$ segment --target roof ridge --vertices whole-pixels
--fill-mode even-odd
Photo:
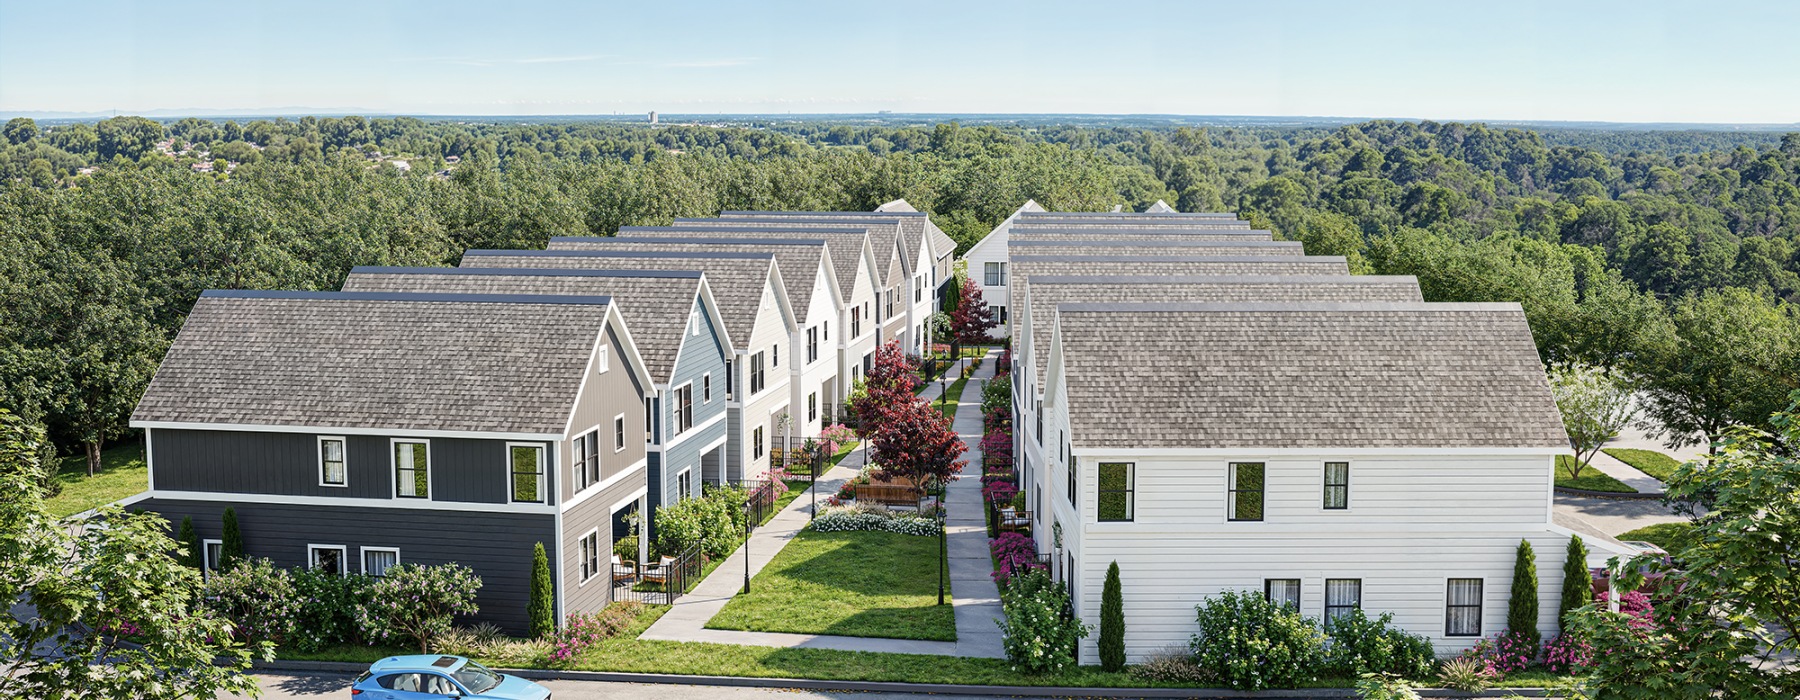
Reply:
[[[695,270],[580,269],[576,268],[495,268],[358,266],[351,270],[351,274],[441,274],[464,275],[527,276],[614,277],[669,278],[699,278],[704,272]]]
[[[584,296],[572,295],[487,294],[435,293],[421,292],[362,292],[271,290],[203,290],[200,298],[281,299],[301,299],[327,301],[370,301],[535,304],[607,305],[611,303],[611,296],[595,295]]]
[[[1079,313],[1088,312],[1125,313],[1130,312],[1158,313],[1203,312],[1300,312],[1412,311],[1427,312],[1522,311],[1522,306],[1516,302],[1421,302],[1141,302],[1083,302],[1057,304],[1058,311]]]

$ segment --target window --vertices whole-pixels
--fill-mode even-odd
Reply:
[[[609,348],[603,345],[597,349],[595,362],[596,368],[596,374],[602,374],[610,370],[609,359]]]
[[[1327,579],[1325,583],[1326,590],[1325,603],[1325,622],[1360,608],[1361,601],[1362,583],[1361,579]]]
[[[807,328],[806,362],[810,363],[818,360],[818,328]]]
[[[692,488],[691,475],[692,473],[691,468],[682,470],[678,475],[677,480],[677,501],[684,500],[688,498],[691,494]]]
[[[808,422],[812,422],[818,420],[818,394],[815,392],[808,395]]]
[[[885,315],[889,318],[893,318],[896,298],[898,290],[896,286],[896,288],[888,290],[887,295],[887,301]]]
[[[916,276],[914,282],[914,302],[917,303],[922,301],[923,282],[923,276]]]
[[[726,388],[725,393],[727,399],[734,398],[734,389],[737,384],[735,380],[733,360],[726,360],[725,365]]]
[[[203,567],[205,571],[218,571],[221,565],[222,555],[222,540],[211,539],[213,540],[203,540]]]
[[[780,367],[780,355],[779,344],[773,344],[771,347],[771,365],[774,367]]]
[[[1481,622],[1483,591],[1483,579],[1447,579],[1446,625],[1445,632],[1446,636],[1467,636],[1478,637],[1482,635]]]
[[[677,388],[673,393],[674,404],[673,409],[673,415],[674,425],[673,434],[677,436],[692,428],[693,422],[692,399],[693,384],[689,383]]]
[[[511,499],[515,502],[541,503],[545,501],[544,449],[542,445],[508,444],[511,492]],[[593,457],[590,452],[590,460],[597,462]]]
[[[753,459],[759,459],[763,456],[764,448],[764,428],[760,426],[753,430],[752,449],[753,447]]]
[[[987,262],[984,266],[985,278],[984,282],[986,286],[994,287],[1001,286],[1007,286],[1007,262]]]
[[[646,425],[646,443],[654,442],[654,421],[653,400],[649,397],[645,397],[644,402]]]
[[[749,393],[753,396],[763,390],[764,386],[764,360],[763,353],[758,353],[752,354],[749,382]]]
[[[1271,602],[1287,605],[1297,611],[1300,605],[1301,589],[1301,579],[1265,579],[1265,598]]]
[[[829,332],[829,320],[824,320],[821,325],[823,340],[829,341],[830,337]]]
[[[621,451],[626,447],[626,434],[625,417],[623,413],[614,418],[615,453]]]
[[[573,482],[577,491],[600,481],[600,464],[598,449],[598,430],[595,429],[576,437],[571,443],[572,469]],[[515,487],[517,484],[517,467],[515,463]],[[542,464],[542,455],[538,454],[538,462]]]
[[[861,308],[852,308],[850,311],[850,323],[852,338],[860,337],[861,333]]]
[[[704,373],[702,379],[702,403],[710,403],[711,397],[711,378],[710,373]]]
[[[1134,517],[1134,463],[1099,463],[1098,468],[1098,520],[1102,522],[1123,521],[1132,521]]]
[[[310,568],[332,575],[346,575],[345,557],[346,547],[342,545],[314,545],[308,544],[308,559]]]
[[[1228,519],[1232,521],[1260,521],[1264,519],[1264,483],[1265,465],[1261,463],[1230,463],[1229,471]]]
[[[1034,413],[1035,426],[1034,431],[1035,438],[1040,447],[1043,445],[1043,409],[1042,400],[1036,401],[1036,409]]]
[[[997,324],[1004,325],[1008,323],[1007,306],[995,306],[991,308],[994,310],[994,318]]]
[[[868,353],[863,356],[861,365],[862,375],[867,376],[872,371],[873,361],[873,353]]]
[[[1348,508],[1349,466],[1348,462],[1325,462],[1324,467],[1324,477],[1323,508],[1331,510],[1344,510]]]
[[[393,440],[394,455],[395,493],[397,497],[410,498],[429,498],[429,445],[428,441]]]
[[[696,336],[700,334],[700,327],[699,314],[698,310],[691,310],[688,322],[688,327],[689,335]]]
[[[383,576],[393,567],[399,564],[399,552],[398,548],[374,547],[363,547],[361,551],[362,561],[362,573],[371,576]]]
[[[581,536],[578,547],[581,566],[581,583],[585,583],[599,573],[600,563],[598,530],[596,529]]]
[[[319,484],[322,486],[347,487],[347,474],[345,456],[345,437],[323,436],[319,438],[320,479]]]

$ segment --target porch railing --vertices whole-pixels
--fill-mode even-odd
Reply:
[[[609,589],[610,602],[633,601],[648,604],[671,605],[689,589],[691,583],[697,583],[704,566],[704,559],[700,545],[696,545],[678,556],[658,558],[640,567],[636,562],[627,562],[611,567],[612,584]]]

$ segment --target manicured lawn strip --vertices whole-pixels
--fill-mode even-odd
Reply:
[[[1676,553],[1685,548],[1688,541],[1692,536],[1693,524],[1686,522],[1653,524],[1617,535],[1617,539],[1623,541],[1642,541],[1654,544],[1671,553]]]
[[[92,477],[87,476],[86,455],[78,454],[62,458],[56,477],[62,485],[62,491],[57,497],[46,500],[45,505],[52,516],[60,518],[89,510],[148,490],[148,477],[142,442],[122,445],[102,451],[101,470]]]
[[[819,533],[808,529],[798,534],[752,582],[751,593],[736,596],[707,624],[708,628],[775,632],[950,641],[955,641],[955,623],[951,605],[937,605],[938,539],[874,531]]]
[[[1683,463],[1665,454],[1651,450],[1624,448],[1603,448],[1603,452],[1631,466],[1660,481],[1667,483],[1676,469]]]
[[[968,380],[966,373],[951,383],[943,396],[932,402],[933,407],[937,409],[947,417],[954,419],[955,412],[960,404],[959,399]],[[942,397],[950,397],[947,401]]]
[[[1575,459],[1572,455],[1558,455],[1556,463],[1555,485],[1559,487],[1572,488],[1593,491],[1621,493],[1636,493],[1636,490],[1614,478],[1599,471],[1590,465],[1582,470],[1580,478],[1570,478],[1568,474],[1568,465]]]

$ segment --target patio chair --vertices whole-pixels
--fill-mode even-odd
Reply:
[[[632,561],[628,562],[622,561],[620,556],[615,553],[611,559],[613,581],[615,585],[621,583],[629,583],[637,579],[636,562]]]
[[[642,574],[642,578],[645,582],[667,585],[672,566],[676,561],[674,557],[662,556],[657,563],[646,567]]]
[[[1030,527],[1031,521],[1029,513],[1022,513],[1009,506],[999,509],[999,529],[1006,531],[1021,530]]]

